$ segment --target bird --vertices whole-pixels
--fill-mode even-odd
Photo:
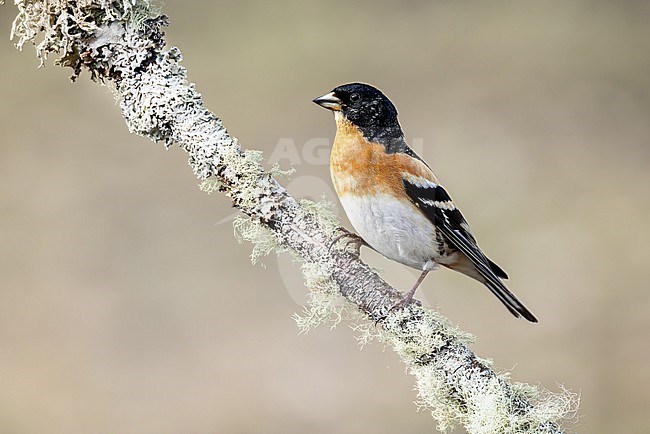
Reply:
[[[394,104],[377,88],[365,83],[348,83],[335,88],[330,92],[314,99],[314,103],[334,113],[336,132],[330,156],[330,172],[334,189],[349,220],[360,238],[359,242],[367,245],[385,257],[421,271],[416,283],[390,310],[406,306],[412,302],[415,293],[429,272],[441,266],[459,272],[484,284],[516,318],[522,317],[535,324],[538,320],[502,282],[509,277],[504,270],[488,258],[479,247],[468,223],[428,164],[408,146],[398,119],[398,113]]]

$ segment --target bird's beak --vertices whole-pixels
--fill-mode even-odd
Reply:
[[[314,99],[313,102],[319,105],[324,108],[334,111],[340,111],[342,102],[333,92],[329,93]]]

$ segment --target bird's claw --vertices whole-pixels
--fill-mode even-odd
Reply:
[[[360,256],[360,248],[363,246],[368,246],[364,239],[358,235],[349,231],[344,228],[340,227],[336,229],[342,233],[334,238],[329,247],[330,252],[332,249],[341,239],[346,238],[343,250],[347,250],[350,245],[354,246],[354,250],[353,252],[355,256]]]
[[[391,306],[387,312],[387,314],[389,314],[393,312],[401,309],[408,306],[414,302],[413,295],[409,293],[400,298],[400,300],[395,303]]]
[[[413,298],[413,294],[409,292],[403,296],[386,311],[386,313],[381,316],[375,321],[375,325],[379,324],[379,323],[384,321],[390,314],[407,307],[412,304],[421,305],[420,301]]]

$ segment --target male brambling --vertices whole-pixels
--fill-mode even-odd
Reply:
[[[334,112],[337,129],[330,159],[330,171],[335,190],[350,221],[358,233],[368,245],[386,257],[422,271],[414,286],[403,297],[397,308],[410,303],[417,289],[428,273],[438,265],[460,272],[484,284],[508,309],[516,318],[522,316],[530,322],[538,322],[535,317],[507,288],[500,279],[507,279],[507,274],[484,254],[478,246],[468,224],[430,168],[407,144],[397,118],[397,110],[390,100],[379,90],[367,84],[352,83],[337,87],[332,92],[312,100],[317,104]]]

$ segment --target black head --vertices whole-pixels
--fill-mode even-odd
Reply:
[[[336,87],[329,93],[313,100],[317,104],[332,111],[339,112],[353,124],[357,126],[368,140],[379,141],[402,138],[403,134],[397,119],[397,110],[391,101],[378,89],[370,85],[359,83],[351,83]]]

